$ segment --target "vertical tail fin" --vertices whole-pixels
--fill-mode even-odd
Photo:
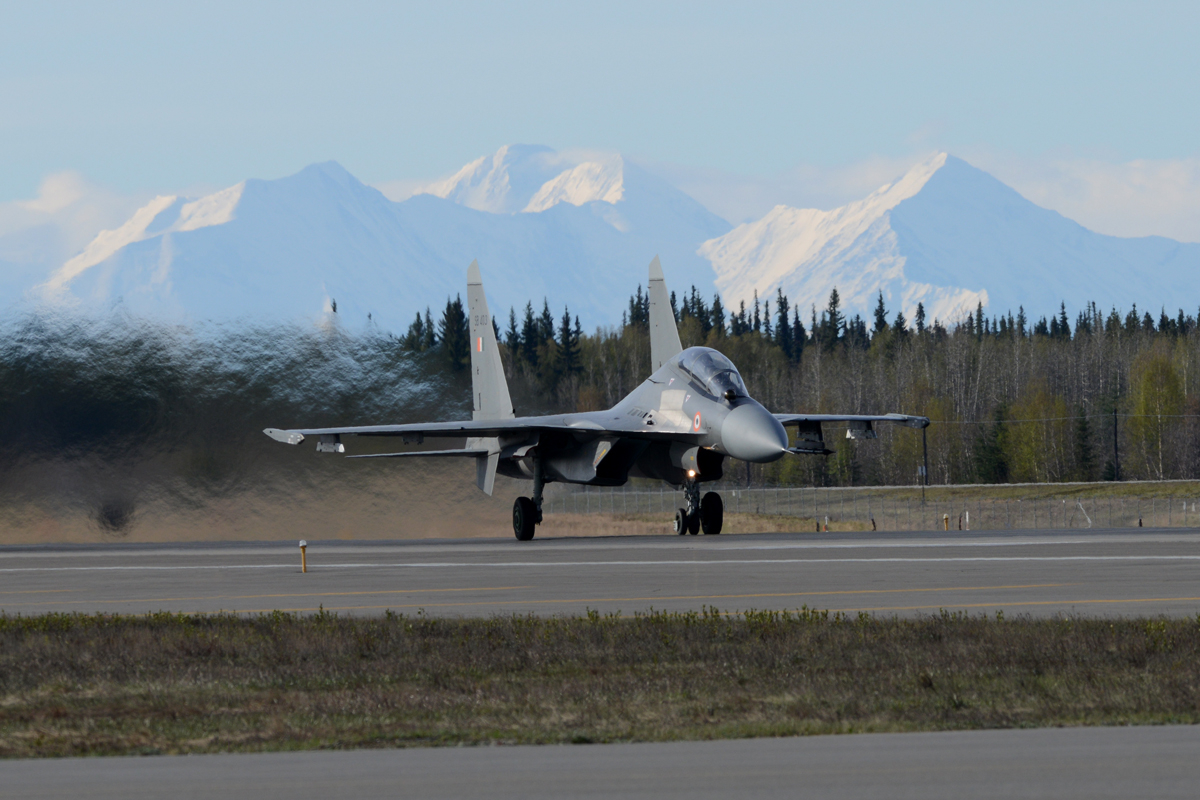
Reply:
[[[473,419],[481,420],[514,418],[514,412],[501,361],[491,315],[488,308],[477,261],[473,261],[468,269],[468,295],[473,407]],[[467,448],[486,448],[490,455],[477,457],[477,486],[488,495],[492,494],[499,456],[499,440],[495,438],[468,439]]]
[[[657,254],[649,265],[649,315],[651,354],[651,372],[655,371],[671,358],[682,351],[682,347],[659,259]]]
[[[513,418],[514,414],[509,392],[503,370],[492,320],[487,304],[477,261],[473,261],[468,270],[468,300],[470,319],[472,387],[473,391],[473,419],[478,420]]]

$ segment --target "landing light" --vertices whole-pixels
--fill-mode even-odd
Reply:
[[[688,470],[687,474],[689,478],[694,478],[696,475],[696,471],[694,470]]]

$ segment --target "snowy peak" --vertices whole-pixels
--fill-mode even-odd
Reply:
[[[506,145],[489,157],[482,157],[469,163],[448,179],[425,186],[417,194],[430,194],[476,210],[492,213],[538,213],[563,202],[578,206],[593,202],[617,203],[624,198],[624,159],[618,154],[593,154],[559,153],[543,146],[523,145]]]
[[[781,288],[797,306],[822,305],[835,286],[848,313],[869,316],[881,292],[886,306],[912,319],[919,302],[929,317],[955,321],[981,304],[995,314],[1024,308],[1036,314],[1053,313],[1061,301],[1127,307],[1131,302],[1156,307],[1176,296],[1200,266],[1200,246],[1158,238],[1124,239],[1094,233],[1055,212],[1037,206],[990,175],[960,159],[940,153],[916,165],[898,181],[885,185],[863,200],[829,211],[776,207],[763,218],[705,242],[698,251],[714,265],[717,284],[730,306],[758,295],[767,299]]]
[[[476,210],[492,213],[515,213],[521,211],[547,180],[551,180],[562,168],[557,163],[557,154],[548,147],[531,145],[505,145],[490,157],[482,157],[469,163],[448,179],[429,185],[417,193],[433,195]]]
[[[577,206],[581,206],[591,202],[601,202],[615,204],[624,198],[624,163],[620,155],[601,161],[585,161],[547,181],[530,200],[523,211],[530,213],[542,212],[562,201]]]
[[[219,192],[190,202],[176,196],[159,196],[140,209],[119,229],[103,231],[78,255],[69,260],[53,273],[43,287],[47,293],[56,294],[62,291],[73,281],[89,269],[107,260],[123,248],[134,243],[173,232],[192,231],[211,226],[224,224],[233,220],[245,186],[243,182]]]

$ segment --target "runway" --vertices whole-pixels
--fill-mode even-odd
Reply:
[[[297,543],[55,546],[0,547],[0,609],[12,615],[48,612],[197,612],[326,611],[371,615],[391,611],[449,616],[505,614],[566,614],[598,611],[696,610],[708,605],[722,610],[811,608],[912,616],[946,609],[988,614],[1193,615],[1200,611],[1200,533],[1170,528],[1125,531],[948,533],[784,534],[543,539],[521,544],[512,539],[373,542],[311,542],[308,548],[309,573],[301,574]]]
[[[1194,755],[1200,746],[1200,727],[1142,727],[1138,728],[1086,728],[857,735],[653,744],[454,748],[9,761],[1,767],[0,798],[197,798],[218,796],[301,799],[334,797],[375,798],[642,798],[685,797],[690,800],[746,796],[764,798],[1063,798],[1194,797],[1200,769]]]

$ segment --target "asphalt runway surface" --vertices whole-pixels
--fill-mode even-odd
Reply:
[[[1200,612],[1200,532],[1184,529],[962,533],[751,534],[737,535],[537,539],[523,544],[511,538],[382,542],[314,541],[307,548],[309,572],[302,575],[297,543],[53,546],[0,547],[0,610],[6,613],[75,612],[258,612],[276,610],[377,615],[387,610],[445,616],[484,616],[494,614],[576,614],[586,611],[698,610],[706,605],[724,611],[811,608],[905,616],[935,613],[940,609],[1039,616],[1066,614],[1109,616],[1194,615]]]
[[[1200,778],[1200,727],[1086,728],[854,735],[704,742],[339,751],[222,755],[27,760],[0,762],[0,798],[169,798],[245,797],[314,800],[318,798],[521,798],[762,798],[1193,798]]]

